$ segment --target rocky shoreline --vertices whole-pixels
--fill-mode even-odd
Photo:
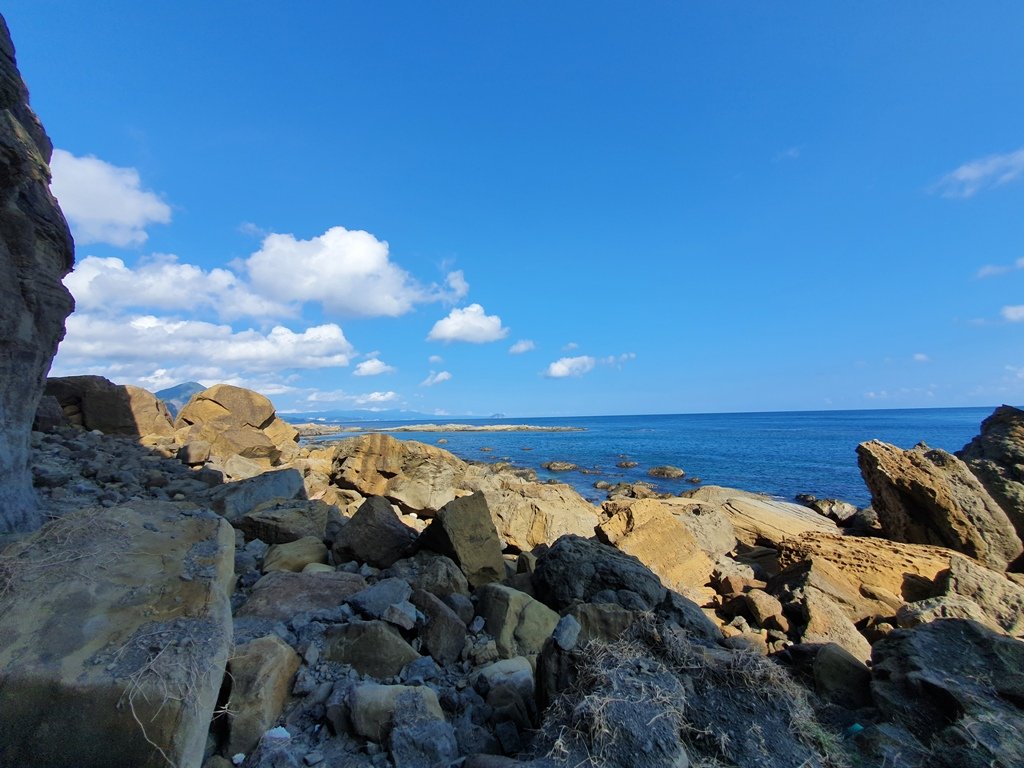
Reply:
[[[608,486],[608,501],[594,507],[563,483],[541,483],[503,466],[465,462],[435,446],[371,432],[326,445],[299,446],[296,430],[280,422],[267,398],[222,384],[194,397],[172,424],[153,395],[90,376],[51,381],[32,439],[34,483],[49,523],[38,533],[7,538],[0,565],[0,762],[57,765],[77,753],[83,765],[105,765],[95,744],[138,765],[207,766],[549,766],[560,765],[907,766],[1018,765],[1024,757],[1024,676],[1024,579],[1019,572],[1020,538],[996,499],[1021,498],[1013,462],[1024,453],[1024,412],[1004,406],[986,421],[964,460],[920,446],[908,452],[871,442],[858,449],[875,508],[851,511],[835,500],[804,499],[799,505],[712,485],[669,497],[639,484]],[[64,723],[61,706],[105,713],[93,723]],[[63,705],[41,708],[30,692],[43,688]],[[63,727],[59,748],[32,735]],[[149,434],[115,434],[143,423]],[[982,461],[988,487],[973,473]]]

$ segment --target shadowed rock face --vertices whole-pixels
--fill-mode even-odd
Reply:
[[[982,422],[980,433],[957,454],[971,469],[992,496],[1000,505],[1016,528],[1018,535],[1024,538],[1024,411],[1004,404]]]
[[[14,48],[5,21],[0,17],[0,381],[4,382],[0,390],[0,533],[34,529],[40,525],[28,466],[30,429],[49,366],[64,332],[64,321],[73,308],[73,299],[60,280],[72,267],[74,256],[73,245],[67,224],[49,188],[52,145],[28,103],[28,93],[15,64]]]

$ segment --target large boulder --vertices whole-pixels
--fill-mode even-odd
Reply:
[[[956,454],[966,463],[1011,520],[1019,536],[1024,540],[1024,410],[1003,404],[981,423],[980,434]]]
[[[275,635],[269,635],[236,647],[230,661],[231,691],[228,707],[230,721],[229,754],[246,753],[254,748],[263,734],[275,724],[285,705],[293,679],[300,665],[300,658],[292,648]]]
[[[505,545],[527,552],[541,544],[551,544],[564,535],[592,536],[595,528],[601,521],[599,511],[569,485],[557,483],[540,483],[527,480],[508,471],[498,470],[485,465],[474,465],[468,469],[462,483],[467,490],[483,492],[499,535]]]
[[[406,512],[412,512],[428,517],[455,498],[467,465],[452,454],[436,447],[413,441],[399,440],[383,433],[373,433],[345,440],[338,444],[335,452],[331,478],[334,485],[344,489],[353,489],[365,496],[383,496]]]
[[[61,407],[68,421],[89,430],[98,430],[106,434],[170,436],[174,434],[174,428],[170,414],[165,405],[153,394],[142,388],[131,385],[118,385],[101,376],[84,375],[79,376],[48,378],[44,394],[54,397]]]
[[[477,612],[485,619],[485,630],[494,637],[499,655],[503,658],[536,656],[540,652],[545,640],[549,637],[559,620],[559,615],[539,601],[524,593],[501,584],[489,584],[477,591]]]
[[[872,505],[888,538],[904,542],[944,546],[964,553],[991,567],[1003,570],[1021,555],[1024,547],[1008,517],[963,461],[949,453],[920,444],[908,451],[874,440],[859,445],[857,451],[861,472],[872,496]]]
[[[193,396],[177,417],[175,425],[179,442],[185,445],[197,441],[209,444],[211,457],[223,462],[236,455],[256,461],[268,467],[293,458],[297,452],[298,431],[278,417],[270,400],[256,392],[229,384],[217,384]]]
[[[405,555],[416,541],[417,533],[402,522],[386,498],[379,496],[371,496],[365,500],[353,517],[338,532],[333,544],[333,551],[337,562],[354,560],[382,568],[390,567]]]
[[[296,470],[288,468],[266,472],[241,480],[216,486],[205,493],[203,499],[215,511],[233,523],[243,525],[242,518],[262,506],[272,503],[297,499],[304,495],[305,488],[301,474]]]
[[[825,533],[839,533],[840,529],[831,521],[804,506],[734,489],[715,486],[704,486],[686,494],[677,504],[701,505],[724,514],[732,524],[737,540],[748,546],[763,545],[775,547],[787,540],[809,531]]]
[[[907,728],[930,749],[932,757],[928,765],[943,768],[974,768],[1024,765],[1024,643],[992,632],[976,622],[951,618],[893,632],[873,645],[873,667],[872,696],[884,715]]]
[[[489,512],[487,501],[482,493],[478,492],[470,496],[455,499],[445,505],[418,539],[417,547],[439,553],[448,557],[458,564],[471,586],[475,587],[504,578],[505,571],[501,545]]]
[[[686,525],[674,516],[670,509],[655,500],[640,500],[622,509],[598,527],[597,532],[601,540],[638,559],[661,579],[662,583],[672,589],[685,594],[704,586],[710,581],[714,563],[702,549],[698,540]]]
[[[0,381],[4,382],[0,390],[0,533],[32,530],[40,526],[29,466],[29,436],[46,375],[64,332],[64,321],[73,308],[73,299],[60,280],[73,268],[74,248],[68,226],[49,189],[52,144],[28,102],[28,92],[15,63],[15,53],[6,24],[0,16]]]
[[[232,617],[228,598],[233,571],[234,535],[224,520],[187,503],[139,502],[104,510],[86,509],[48,524],[36,537],[3,554],[8,587],[0,617],[0,765],[108,767],[121,766],[197,766],[202,762],[207,736],[232,643]]]
[[[343,572],[323,573],[297,573],[285,571],[267,573],[254,585],[249,597],[236,613],[239,618],[265,619],[271,622],[287,621],[297,614],[311,611],[336,609],[351,596],[366,588],[367,584],[362,576]]]

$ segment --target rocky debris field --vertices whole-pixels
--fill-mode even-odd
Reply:
[[[48,524],[35,534],[5,537],[0,555],[0,765],[283,767],[297,766],[556,766],[1024,766],[1024,579],[1020,574],[1019,498],[1024,412],[1000,408],[960,458],[922,446],[909,451],[871,442],[859,449],[874,508],[860,511],[838,500],[803,498],[798,505],[714,485],[667,497],[643,484],[608,486],[609,499],[598,509],[562,483],[540,483],[497,465],[469,464],[437,447],[374,433],[306,448],[258,394],[221,384],[194,397],[173,422],[151,395],[87,377],[53,382],[31,438],[33,482]]]

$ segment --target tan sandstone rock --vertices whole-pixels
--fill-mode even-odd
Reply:
[[[281,713],[288,696],[292,680],[300,665],[300,658],[293,649],[276,635],[270,635],[249,642],[236,648],[229,663],[232,685],[228,709],[230,716],[230,734],[228,749],[229,754],[247,753],[253,749],[264,732],[272,727]]]
[[[808,531],[816,531],[824,533],[839,533],[839,528],[831,521],[822,517],[806,507],[738,490],[716,486],[705,486],[687,493],[680,502],[688,501],[693,504],[705,504],[724,513],[732,524],[737,539],[747,546],[764,545],[776,547],[782,542]]]
[[[233,570],[234,535],[228,523],[191,505],[166,502],[138,502],[103,510],[83,510],[51,523],[39,536],[2,555],[11,584],[0,613],[0,765],[79,766],[131,765],[150,768],[200,765],[232,640],[232,619],[228,596]]]
[[[951,454],[921,444],[907,451],[876,440],[860,444],[857,449],[862,475],[872,495],[872,503],[887,537],[898,541],[944,546],[964,553],[991,567],[1003,570],[1024,551],[1024,546],[1006,514],[962,461]]]
[[[345,440],[337,445],[333,460],[332,482],[340,488],[351,488],[366,496],[382,496],[398,505],[405,511],[430,516],[458,495],[456,491],[466,470],[466,464],[449,452],[419,442],[399,440],[381,433],[373,433]]]
[[[263,572],[268,573],[277,571],[302,572],[307,565],[318,563],[326,563],[328,550],[320,538],[313,536],[308,536],[297,540],[285,543],[272,545],[267,551],[264,557]]]
[[[670,508],[656,500],[638,500],[620,511],[598,527],[597,532],[600,539],[624,552],[637,558],[661,579],[663,585],[683,594],[693,593],[710,582],[714,563],[702,550],[698,541],[689,528],[673,515]]]

